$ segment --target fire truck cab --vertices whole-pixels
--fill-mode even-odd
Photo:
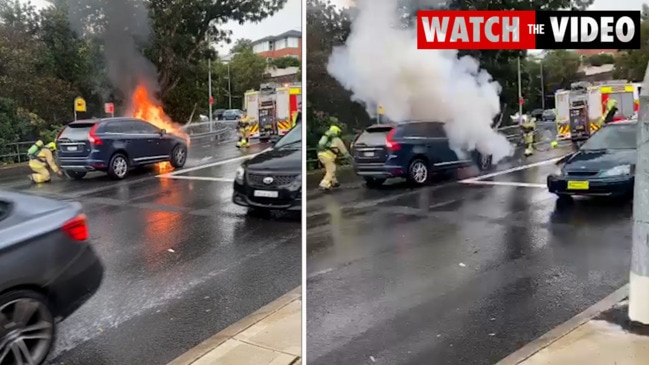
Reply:
[[[637,86],[624,80],[613,80],[594,84],[587,82],[577,82],[572,84],[570,90],[560,90],[555,93],[557,139],[562,140],[582,141],[587,139],[601,127],[602,118],[606,115],[608,102],[612,99],[617,101],[617,111],[614,117],[613,121],[625,120],[634,118],[637,114],[639,106],[639,91]]]

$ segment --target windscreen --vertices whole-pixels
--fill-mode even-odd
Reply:
[[[275,144],[275,148],[281,148],[284,146],[293,146],[296,148],[301,148],[301,144],[302,138],[302,124],[298,124],[293,128]]]
[[[361,144],[370,146],[385,145],[387,136],[387,134],[394,128],[390,127],[373,127],[375,128],[370,128],[364,131],[355,142],[354,144],[357,145]]]
[[[612,124],[603,128],[591,136],[582,146],[581,150],[592,150],[615,149],[636,149],[636,124]]]
[[[66,127],[58,139],[82,140],[88,139],[89,133],[94,124],[90,123],[82,123],[78,124],[74,123],[76,124],[71,124]]]

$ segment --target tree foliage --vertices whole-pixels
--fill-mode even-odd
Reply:
[[[643,4],[642,21],[640,30],[641,36],[641,48],[637,50],[627,50],[619,52],[615,59],[615,64],[614,77],[621,79],[626,79],[632,81],[642,81],[645,75],[645,71],[649,63],[649,6]]]

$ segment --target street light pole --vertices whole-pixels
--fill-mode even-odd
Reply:
[[[519,101],[518,99],[519,107],[519,118],[523,117],[522,116],[522,110],[523,108],[521,100],[522,100],[522,93],[521,74],[521,60],[519,56],[518,58],[518,93]]]
[[[227,64],[228,74],[228,89],[229,105],[229,109],[232,109],[232,104],[231,85],[231,79],[230,68],[230,64],[229,60]]]
[[[633,210],[632,259],[631,264],[629,288],[629,319],[649,326],[649,64],[645,72],[640,98],[640,106],[637,129],[637,155],[635,178]]]
[[[541,85],[542,109],[545,110],[545,96],[544,81],[543,66],[543,62],[541,59],[540,66],[540,77]]]
[[[208,86],[209,92],[208,90],[209,97],[208,101],[209,107],[209,114],[210,132],[214,131],[213,130],[213,121],[212,100],[213,102],[212,93],[212,76],[211,63],[211,59],[208,59]]]

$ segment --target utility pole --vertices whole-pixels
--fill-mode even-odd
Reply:
[[[522,94],[521,73],[521,60],[519,56],[518,58],[518,93],[519,101],[518,99],[519,107],[519,118],[522,118],[522,111],[523,107],[522,98]]]
[[[640,96],[640,106],[637,129],[637,154],[633,207],[632,259],[631,264],[629,290],[629,317],[631,321],[638,322],[645,325],[649,325],[649,83],[649,68],[647,66]]]
[[[212,105],[213,101],[212,92],[212,74],[211,63],[211,59],[208,59],[208,86],[209,92],[208,90],[209,97],[208,101],[209,105],[209,114],[210,132],[213,132],[213,116]]]
[[[228,89],[229,105],[229,109],[232,109],[232,104],[231,85],[231,80],[230,67],[230,63],[228,60],[227,64],[228,76]]]
[[[541,83],[542,109],[545,110],[545,94],[544,83],[543,64],[543,60],[541,60],[540,63],[540,79]]]

